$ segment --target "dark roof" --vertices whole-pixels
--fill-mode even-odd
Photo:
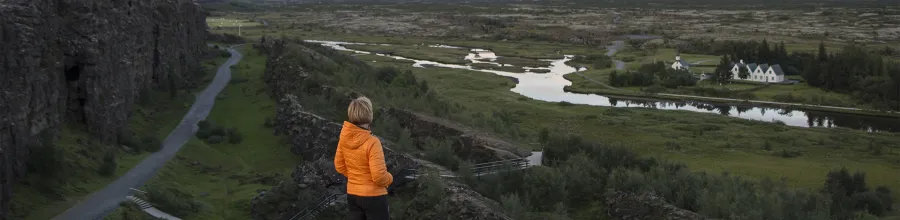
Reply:
[[[769,65],[767,64],[760,64],[759,67],[763,72],[768,71],[769,67]]]
[[[784,73],[782,69],[779,64],[775,64],[777,65],[772,65],[771,67],[777,76],[778,75],[784,75]]]
[[[679,60],[675,62],[682,63],[680,64],[684,67],[688,67],[691,65],[683,60]]]
[[[757,64],[754,63],[753,63],[746,64],[747,68],[748,66],[751,71],[755,71],[757,67]]]

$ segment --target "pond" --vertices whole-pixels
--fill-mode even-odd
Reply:
[[[787,108],[775,108],[747,105],[714,104],[696,101],[646,101],[641,99],[613,98],[601,95],[572,93],[564,91],[564,87],[573,84],[562,76],[578,71],[574,67],[564,64],[574,57],[568,54],[559,59],[550,60],[550,66],[538,68],[550,71],[545,73],[529,72],[519,73],[477,68],[469,65],[447,64],[426,60],[418,60],[394,55],[376,54],[395,59],[413,61],[413,67],[437,67],[462,69],[485,72],[516,79],[517,83],[511,91],[533,99],[551,102],[567,102],[575,104],[616,107],[637,107],[667,110],[683,110],[697,112],[719,114],[726,116],[754,120],[783,123],[790,126],[805,127],[823,127],[832,128],[841,127],[871,131],[900,132],[900,119],[896,118],[880,117],[841,113],[800,110],[795,110]],[[510,65],[496,62],[497,55],[490,51],[470,47],[471,53],[464,58],[475,63],[488,63],[498,65]],[[363,44],[359,43],[329,41],[307,40],[307,42],[316,43],[338,50],[367,54],[372,54],[372,52],[349,49],[342,45]],[[609,47],[610,55],[623,46],[623,42],[617,42]],[[435,47],[462,48],[453,46],[441,45],[432,45]]]

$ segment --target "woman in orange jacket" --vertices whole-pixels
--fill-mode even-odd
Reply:
[[[336,171],[347,177],[347,200],[349,215],[348,219],[371,220],[389,219],[389,215],[387,199],[387,188],[393,182],[393,178],[386,168],[383,150],[380,140],[371,133],[370,126],[373,120],[373,110],[371,102],[368,98],[361,97],[351,101],[348,110],[348,120],[343,123],[334,161]]]

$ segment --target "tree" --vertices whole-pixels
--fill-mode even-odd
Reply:
[[[723,85],[729,80],[732,78],[731,65],[731,61],[729,61],[729,59],[727,55],[725,55],[721,57],[720,62],[717,67],[715,71],[716,77],[716,82],[717,82]]]
[[[819,62],[826,62],[828,58],[828,57],[824,42],[820,42],[818,50],[818,54],[817,58]]]
[[[99,173],[100,174],[104,176],[110,176],[115,173],[117,166],[115,155],[112,150],[111,152],[107,152],[103,158]]]
[[[515,194],[506,195],[502,196],[500,202],[503,210],[513,219],[525,219],[525,215],[528,211],[526,207],[519,198],[519,196]]]
[[[747,69],[748,68],[739,68],[739,78],[743,79],[747,79],[749,77],[749,73]]]
[[[789,55],[788,54],[786,50],[786,47],[783,41],[778,45],[777,54],[776,62],[783,63],[787,61]]]
[[[618,87],[623,86],[619,84],[619,77],[616,71],[614,70],[610,73],[609,78],[609,83],[611,86]]]
[[[554,168],[542,166],[538,166],[528,169],[528,173],[524,176],[523,189],[525,193],[528,197],[526,201],[528,201],[538,210],[547,211],[551,211],[556,204],[566,201],[567,196],[566,187],[566,179],[561,173],[556,171]]]
[[[767,40],[763,40],[761,44],[758,46],[757,53],[758,58],[757,61],[759,63],[769,63],[772,59],[771,49],[769,47]]]

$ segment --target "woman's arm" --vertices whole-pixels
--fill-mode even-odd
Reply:
[[[370,148],[368,153],[369,167],[372,179],[377,185],[382,187],[386,187],[390,186],[393,181],[392,175],[387,171],[383,150],[381,143],[379,139],[372,137],[375,139],[374,143]]]
[[[337,172],[345,176],[346,176],[347,170],[346,164],[344,158],[341,145],[339,143],[336,150],[336,153],[334,159],[334,165]]]

